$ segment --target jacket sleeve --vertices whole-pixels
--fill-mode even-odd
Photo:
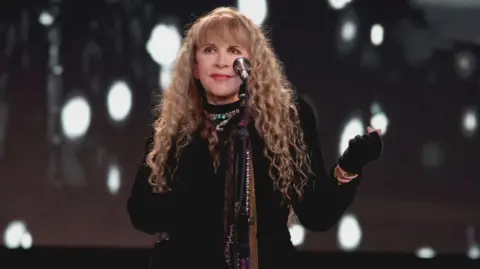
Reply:
[[[152,170],[146,165],[146,158],[153,140],[153,134],[151,134],[146,141],[145,152],[143,159],[139,168],[127,202],[127,209],[132,225],[139,230],[149,234],[155,234],[163,232],[167,232],[174,226],[175,210],[179,194],[179,190],[173,190],[169,192],[160,194],[154,193],[152,192],[152,188],[148,182],[148,178]]]
[[[303,194],[301,198],[294,196],[292,200],[292,207],[300,222],[306,229],[314,231],[326,231],[333,227],[353,201],[357,187],[360,181],[360,176],[345,184],[339,185],[333,174],[334,167],[326,171],[321,149],[318,139],[317,123],[312,108],[303,100],[299,100],[299,108],[300,120],[304,135],[304,138],[310,153],[311,163],[312,169],[314,173],[309,177],[308,182],[304,189]]]

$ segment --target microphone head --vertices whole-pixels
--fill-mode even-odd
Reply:
[[[234,72],[242,78],[242,80],[243,80],[247,79],[250,75],[251,71],[251,65],[248,59],[244,58],[245,57],[241,57],[239,58],[238,58],[234,61],[233,66]]]

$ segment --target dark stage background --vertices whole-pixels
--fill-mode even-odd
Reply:
[[[456,254],[462,258],[479,258],[480,200],[479,196],[477,116],[480,95],[478,63],[480,52],[478,43],[480,6],[472,2],[454,1],[400,1],[354,0],[340,10],[343,1],[277,1],[242,1],[240,8],[268,28],[277,53],[285,65],[288,76],[297,90],[315,105],[325,157],[331,166],[348,139],[361,132],[370,124],[384,130],[385,155],[368,168],[354,204],[339,225],[323,234],[304,231],[300,227],[292,228],[292,238],[301,250],[316,252],[323,251],[395,252],[427,258],[440,254]],[[0,180],[0,227],[4,230],[2,245],[7,249],[38,247],[66,247],[149,248],[156,239],[133,229],[126,213],[126,200],[142,155],[144,137],[148,132],[153,95],[168,84],[168,70],[186,24],[197,16],[219,5],[239,5],[234,0],[176,1],[121,0],[18,1],[7,0],[0,3]],[[261,11],[265,9],[269,12],[263,21]]]

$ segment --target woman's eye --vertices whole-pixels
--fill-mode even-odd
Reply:
[[[241,51],[235,48],[231,48],[233,49],[230,49],[230,53],[231,52],[235,54],[241,54]]]
[[[209,53],[214,52],[214,49],[212,48],[205,48],[204,51],[205,53]]]

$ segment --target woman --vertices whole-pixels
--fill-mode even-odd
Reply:
[[[378,132],[370,129],[369,133],[355,138],[336,166],[326,173],[318,138],[313,110],[303,101],[296,98],[266,37],[252,21],[231,8],[217,8],[194,23],[187,33],[174,68],[171,85],[163,94],[152,134],[147,141],[145,157],[137,175],[128,203],[128,210],[133,226],[142,231],[151,234],[168,233],[170,239],[165,248],[169,255],[164,255],[161,268],[187,268],[206,265],[211,268],[292,268],[298,266],[294,248],[291,243],[287,223],[290,212],[294,212],[303,226],[312,231],[326,231],[335,224],[352,201],[363,167],[381,155],[382,145]],[[249,172],[244,191],[243,207],[235,207],[237,188],[234,163],[239,160],[238,151],[239,130],[243,123],[244,102],[238,99],[242,81],[234,72],[232,64],[239,57],[250,59],[252,70],[248,85],[249,96],[248,103],[250,119],[246,124],[249,134],[247,166]],[[236,247],[235,241],[243,245]],[[232,233],[239,236],[232,239]]]

